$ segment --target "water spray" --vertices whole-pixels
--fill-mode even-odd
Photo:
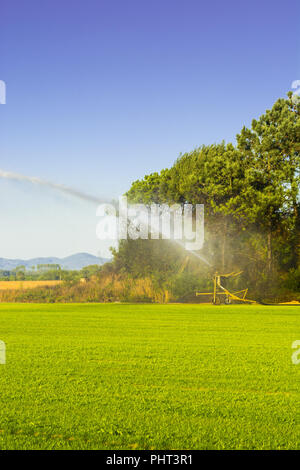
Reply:
[[[115,206],[115,202],[112,200],[106,200],[83,192],[77,189],[61,184],[52,182],[36,177],[27,176],[20,174],[12,172],[5,171],[0,169],[0,178],[15,181],[28,182],[32,184],[50,188],[51,189],[77,198],[84,201],[96,204],[110,204]],[[210,266],[212,265],[201,255],[190,249],[189,252],[193,256],[197,258],[205,263]],[[171,240],[175,243],[180,246],[184,249],[186,249],[184,243],[179,240]],[[160,235],[163,235],[162,230],[159,230]]]
[[[87,194],[77,189],[72,188],[61,184],[50,182],[37,177],[33,177],[27,176],[12,172],[8,172],[0,169],[0,178],[9,180],[25,182],[29,182],[35,185],[43,186],[69,195],[75,197],[84,201],[91,202],[97,204],[105,203],[111,201],[107,201],[103,198],[101,199],[92,195]]]

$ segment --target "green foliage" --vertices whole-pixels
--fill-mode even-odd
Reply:
[[[127,274],[137,278],[149,277],[156,279],[160,282],[168,279],[171,274],[177,272],[184,258],[185,254],[180,248],[166,240],[141,240],[143,239],[133,240],[129,239],[120,242],[119,250],[113,250],[114,258],[113,265],[116,272]]]
[[[300,263],[300,225],[299,202],[300,164],[300,105],[293,102],[291,94],[285,99],[280,99],[257,120],[253,120],[250,130],[244,127],[237,137],[237,146],[223,143],[200,147],[179,157],[172,167],[161,172],[148,175],[142,180],[134,182],[127,194],[131,202],[181,203],[205,204],[205,243],[204,250],[212,265],[213,269],[222,272],[242,269],[247,275],[247,284],[256,292],[262,292],[271,285],[278,284],[285,279],[285,273],[291,268],[297,268]],[[121,248],[125,269],[130,258],[131,271],[137,276],[140,266],[144,266],[142,257],[135,252],[136,243],[129,243],[126,256],[123,244]],[[169,272],[168,265],[163,258],[159,270]],[[178,267],[178,253],[174,257],[174,269]],[[195,271],[200,276],[204,266],[199,266]],[[145,258],[149,259],[150,255],[148,248],[145,252]],[[118,267],[122,268],[121,256]]]
[[[287,274],[286,278],[284,282],[284,286],[289,289],[293,291],[300,291],[300,267],[296,268],[291,268]]]
[[[172,276],[168,282],[168,286],[174,298],[178,301],[187,301],[191,299],[195,302],[197,299],[195,296],[195,292],[200,291],[205,291],[209,292],[212,288],[212,284],[210,276],[205,277],[201,277],[197,274],[189,272],[184,272],[182,273],[178,273]],[[206,302],[210,301],[210,298],[204,298]]]

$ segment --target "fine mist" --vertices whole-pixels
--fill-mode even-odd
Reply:
[[[77,198],[84,201],[96,204],[111,204],[115,205],[115,201],[102,198],[99,198],[89,194],[87,194],[77,189],[73,188],[60,184],[47,181],[37,177],[32,177],[12,172],[5,171],[0,169],[0,178],[15,181],[21,181],[28,182],[49,188],[66,194]],[[210,265],[207,259],[203,256],[194,251],[190,250],[188,251],[195,257],[196,257],[208,265]],[[179,245],[185,250],[184,244],[178,240],[171,240]]]

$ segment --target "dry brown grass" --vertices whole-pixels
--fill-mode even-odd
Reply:
[[[0,302],[110,302],[114,301],[127,302],[147,302],[166,303],[174,300],[172,293],[159,286],[155,285],[150,278],[135,279],[117,274],[110,274],[105,274],[100,277],[94,276],[90,279],[84,282],[80,281],[71,283],[58,281],[0,281]]]
[[[57,285],[61,283],[63,281],[55,280],[50,280],[48,281],[0,281],[0,290],[17,290],[30,289],[38,287],[48,287]]]

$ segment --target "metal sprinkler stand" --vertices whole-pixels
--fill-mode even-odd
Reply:
[[[196,296],[207,295],[212,295],[212,302],[215,306],[221,303],[223,299],[225,304],[230,304],[234,301],[256,304],[257,302],[246,298],[247,293],[249,288],[234,292],[230,292],[227,288],[222,285],[223,279],[239,276],[243,272],[241,271],[239,272],[232,272],[228,274],[221,274],[215,273],[213,280],[213,292],[205,293],[196,293]]]

